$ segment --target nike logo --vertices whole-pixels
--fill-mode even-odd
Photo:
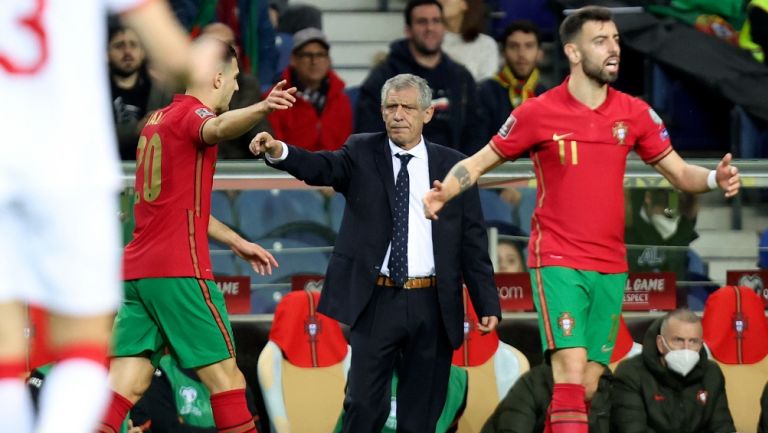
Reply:
[[[661,401],[665,400],[665,397],[663,395],[657,394],[655,395],[654,396],[654,400],[657,401]]]
[[[573,134],[574,133],[568,133],[559,135],[555,133],[554,133],[552,137],[553,137],[553,141],[558,141]]]
[[[614,346],[606,347],[604,344],[601,348],[601,350],[603,353],[607,353],[612,351],[614,348]]]

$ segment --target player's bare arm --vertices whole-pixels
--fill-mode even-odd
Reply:
[[[202,134],[205,143],[211,144],[239,137],[248,131],[272,111],[289,109],[296,100],[294,94],[298,90],[294,87],[287,89],[282,88],[286,85],[286,80],[282,80],[276,85],[265,99],[255,104],[239,109],[228,111],[209,121],[204,124]]]
[[[732,157],[730,153],[724,156],[714,171],[713,183],[710,183],[710,170],[700,166],[689,164],[673,151],[655,164],[654,168],[661,174],[675,187],[685,192],[694,193],[706,192],[716,187],[724,191],[725,197],[733,197],[738,193],[740,186],[740,176],[737,167],[731,165]]]
[[[255,272],[261,275],[271,275],[272,271],[272,267],[279,267],[278,263],[271,253],[262,247],[254,243],[247,241],[230,228],[212,216],[210,216],[208,228],[208,236],[213,239],[229,246],[232,251],[237,255],[250,263]]]
[[[161,75],[165,76],[174,77],[176,82],[183,86],[187,83],[190,54],[190,41],[188,36],[175,18],[165,0],[146,1],[143,5],[124,13],[121,17],[126,25],[134,29],[138,34],[153,63],[160,71]]]
[[[431,219],[438,219],[437,214],[447,202],[468,189],[474,185],[481,175],[501,164],[504,160],[492,149],[490,145],[487,145],[473,155],[458,162],[448,173],[442,182],[437,180],[433,182],[433,187],[423,198],[425,217]]]

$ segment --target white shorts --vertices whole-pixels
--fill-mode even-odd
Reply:
[[[122,297],[120,270],[121,254],[118,215],[118,196],[101,186],[87,188],[47,189],[16,189],[9,194],[0,194],[0,302],[19,301],[32,303],[46,308],[52,312],[66,315],[85,316],[105,314],[117,310]]]

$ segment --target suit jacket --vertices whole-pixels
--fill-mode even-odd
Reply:
[[[311,185],[332,187],[346,197],[344,214],[336,244],[328,266],[322,295],[317,310],[345,324],[353,326],[371,298],[391,237],[393,221],[394,183],[392,159],[386,133],[352,134],[341,149],[331,152],[325,151],[311,152],[290,145],[287,158],[273,166],[287,172]],[[474,306],[479,316],[500,316],[500,308],[488,251],[488,243],[477,188],[473,187],[447,204],[432,225],[432,235],[438,297],[444,325],[453,348],[458,348],[463,340],[463,326],[462,277],[467,286]],[[437,179],[443,179],[455,163],[464,158],[463,154],[443,146],[426,141],[430,184]]]

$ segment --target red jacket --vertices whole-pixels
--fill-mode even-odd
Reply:
[[[340,148],[352,132],[353,123],[351,103],[344,90],[345,84],[331,69],[328,74],[328,91],[325,105],[320,116],[312,105],[298,95],[292,108],[285,110],[277,110],[268,115],[268,120],[272,126],[275,138],[285,142],[311,151],[324,150],[335,150]],[[283,71],[282,78],[288,81],[285,88],[289,88],[294,85],[291,81],[290,66]],[[269,91],[264,95],[265,99]]]

